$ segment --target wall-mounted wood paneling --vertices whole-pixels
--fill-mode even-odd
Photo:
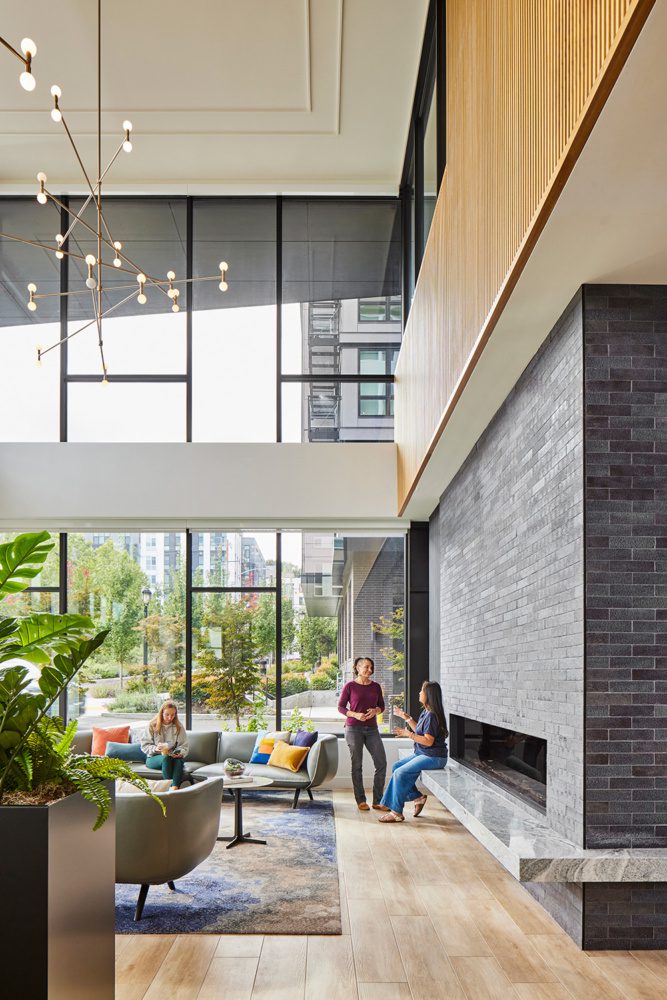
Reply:
[[[396,393],[396,437],[399,454],[399,508],[402,513],[554,205],[655,0],[447,0],[446,33],[447,95],[447,164],[398,363]]]

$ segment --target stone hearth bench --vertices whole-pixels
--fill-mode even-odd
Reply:
[[[527,882],[667,882],[667,850],[653,849],[583,849],[559,836],[538,812],[513,801],[496,791],[490,783],[476,777],[471,771],[450,761],[445,771],[422,771],[421,782],[518,881]]]

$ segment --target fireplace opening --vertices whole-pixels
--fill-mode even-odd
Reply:
[[[452,758],[478,772],[518,797],[541,809],[546,810],[547,745],[546,740],[517,731],[451,714],[450,719],[450,751]]]

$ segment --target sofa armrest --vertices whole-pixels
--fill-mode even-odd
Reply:
[[[338,762],[338,740],[334,734],[324,734],[315,743],[307,756],[306,763],[311,786],[316,787],[334,778],[337,772]]]

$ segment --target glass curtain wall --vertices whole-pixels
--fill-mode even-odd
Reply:
[[[129,724],[138,731],[155,714],[163,700],[170,698],[176,701],[185,719],[185,646],[186,624],[185,535],[180,533],[136,532],[120,533],[93,532],[68,534],[67,610],[90,616],[99,629],[110,629],[105,642],[88,661],[68,692],[68,716],[79,720],[81,728]]]
[[[351,679],[354,657],[364,655],[375,659],[375,677],[383,687],[387,709],[380,721],[381,732],[391,733],[396,725],[391,706],[405,706],[404,603],[404,537],[312,532],[235,532],[213,530],[192,532],[89,532],[55,536],[56,548],[29,590],[3,602],[2,613],[21,614],[31,610],[58,612],[65,609],[92,617],[98,629],[109,628],[109,636],[67,691],[67,716],[79,720],[80,727],[128,725],[136,739],[165,698],[175,699],[190,728],[257,731],[287,725],[343,735],[344,720],[336,709],[343,684]],[[280,588],[280,615],[276,614]]]
[[[282,215],[282,295],[281,332],[282,441],[336,442],[393,440],[393,411],[390,404],[394,359],[400,347],[402,333],[401,310],[401,212],[397,200],[303,199],[284,201]],[[368,357],[374,352],[382,356],[381,370],[369,371]],[[374,405],[374,396],[385,401]],[[379,376],[370,383],[368,374]]]
[[[68,242],[74,257],[60,260],[42,250],[0,238],[0,391],[19,416],[2,424],[0,439],[22,441],[131,442],[370,441],[393,440],[392,392],[394,360],[402,338],[402,247],[401,202],[391,198],[107,198],[104,219],[113,238],[122,237],[123,252],[147,273],[143,305],[137,299],[136,273],[127,261],[104,269],[103,308],[116,307],[101,326],[108,383],[102,384],[103,371],[85,257],[98,251],[93,231],[81,227]],[[65,232],[84,202],[73,197],[62,211],[24,199],[2,198],[0,204],[1,230],[52,244],[55,232]],[[164,279],[171,270],[177,279],[211,278],[203,283],[180,285],[179,312],[172,312],[172,299],[150,279]],[[29,311],[27,285],[33,279],[38,289],[37,311]],[[36,347],[47,348],[67,337],[71,339],[47,353],[37,368]],[[220,262],[228,263],[227,291],[220,290]],[[94,230],[95,220],[88,205],[81,219]],[[372,350],[384,355],[381,364],[368,362]]]

